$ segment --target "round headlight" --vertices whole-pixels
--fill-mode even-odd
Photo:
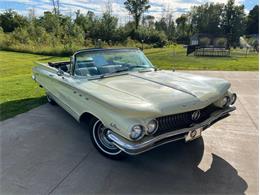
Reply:
[[[148,134],[152,134],[155,133],[158,127],[158,122],[155,120],[153,120],[149,122],[147,126],[147,132]]]
[[[141,138],[142,135],[143,137],[143,130],[142,126],[138,125],[135,125],[132,129],[130,134],[130,138],[134,140],[137,140]]]
[[[228,105],[229,101],[229,97],[225,96],[221,101],[221,105],[222,107],[226,107]]]
[[[237,96],[234,92],[231,97],[231,105],[232,105],[236,102]]]

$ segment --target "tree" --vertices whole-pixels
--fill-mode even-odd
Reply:
[[[182,15],[178,18],[176,20],[177,28],[176,32],[177,34],[177,39],[179,42],[186,43],[189,39],[190,34],[191,36],[192,31],[192,27],[189,21],[189,16],[188,14],[184,14]]]
[[[168,27],[166,33],[166,34],[168,38],[168,39],[173,41],[175,38],[176,34],[176,30],[174,20],[173,20],[168,23]]]
[[[100,28],[98,30],[100,37],[103,40],[108,41],[113,40],[114,36],[114,35],[116,31],[118,20],[119,19],[113,16],[108,12],[107,12],[103,14],[102,17],[100,21]]]
[[[248,18],[247,16],[246,32],[248,34],[259,34],[259,7],[257,4],[249,13]]]
[[[46,11],[43,16],[42,16],[35,22],[39,23],[37,24],[45,28],[48,33],[54,33],[56,36],[59,32],[60,26],[60,22],[61,22],[58,17],[59,17],[58,15],[51,13],[53,12]]]
[[[85,40],[88,36],[91,37],[89,36],[96,34],[93,31],[95,27],[96,23],[95,16],[93,12],[89,12],[85,15],[81,14],[79,9],[76,13],[76,17],[74,21],[75,23],[76,24],[81,27],[84,31],[86,36],[85,35]]]
[[[168,28],[166,21],[166,18],[164,17],[163,16],[160,20],[155,22],[155,29],[159,31],[162,31],[166,32]]]
[[[126,0],[128,1],[124,2],[125,7],[133,17],[135,22],[135,29],[137,30],[142,16],[146,10],[148,10],[151,6],[149,4],[149,0]]]
[[[60,1],[58,0],[51,0],[53,5],[53,11],[55,15],[60,15]]]
[[[167,30],[168,31],[165,31],[166,34],[169,40],[173,40],[175,39],[175,35],[176,31],[174,19],[173,20],[173,15],[170,13],[169,12],[166,16]]]
[[[221,27],[223,31],[228,37],[229,44],[236,46],[239,41],[239,37],[244,34],[245,28],[245,18],[246,20],[244,9],[244,5],[235,5],[235,0],[228,0],[228,2],[224,7],[222,15],[222,20]]]
[[[172,14],[168,14],[164,17],[163,17],[158,21],[156,21],[155,25],[155,29],[159,31],[164,31],[164,32],[167,36],[168,40],[174,40],[175,38],[176,29],[175,28],[175,24],[173,19],[173,15]]]
[[[62,38],[61,41],[65,48],[71,49],[73,45],[83,45],[84,41],[84,31],[76,24],[71,22],[67,24],[69,25],[64,25],[63,28]]]
[[[29,21],[32,21],[36,19],[35,9],[33,8],[32,8],[28,10],[28,17]]]
[[[20,15],[16,12],[10,9],[8,11],[7,9],[4,13],[0,14],[0,27],[2,27],[3,31],[6,32],[13,32],[16,28],[26,26],[29,24],[28,19],[23,16]]]
[[[143,16],[142,21],[142,25],[147,27],[150,28],[154,28],[155,22],[154,23],[155,17],[151,15],[145,15],[147,16]]]
[[[222,33],[222,29],[220,28],[221,20],[221,15],[223,10],[224,4],[222,4],[216,3],[218,4],[211,3],[207,3],[202,5],[193,7],[192,8],[190,14],[191,12],[191,21],[194,33],[205,33],[216,34],[220,34]]]

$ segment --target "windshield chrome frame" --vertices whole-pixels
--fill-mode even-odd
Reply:
[[[83,49],[78,51],[71,56],[71,75],[75,77],[73,78],[82,78],[83,80],[83,76],[81,76],[75,75],[75,65],[77,57],[78,54],[85,53],[92,53],[106,51],[138,51],[143,53],[145,59],[150,63],[151,67],[146,67],[152,69],[156,69],[154,65],[151,62],[139,48],[107,48],[109,49],[103,48],[94,48],[92,49]],[[87,77],[84,76],[84,78],[88,80],[92,80],[104,78],[111,76],[114,76],[128,74],[129,71],[124,71],[126,72],[114,73],[110,73],[99,75]]]

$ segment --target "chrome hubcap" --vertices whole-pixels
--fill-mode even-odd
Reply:
[[[99,121],[97,129],[97,134],[100,141],[105,147],[111,150],[118,150],[118,148],[110,141],[109,140],[106,135],[106,134],[109,129],[105,127],[104,126],[100,121]]]

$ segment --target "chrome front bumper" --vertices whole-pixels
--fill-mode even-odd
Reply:
[[[237,108],[232,106],[215,112],[211,114],[210,118],[189,128],[187,128],[176,130],[154,137],[147,137],[137,142],[134,142],[126,139],[112,131],[108,131],[107,134],[108,138],[120,149],[126,153],[132,155],[136,155],[145,152],[154,148],[165,144],[168,143],[182,139],[184,139],[186,134],[190,131],[201,128],[206,129],[212,125],[216,122],[224,118],[228,117],[230,112],[234,111]]]

